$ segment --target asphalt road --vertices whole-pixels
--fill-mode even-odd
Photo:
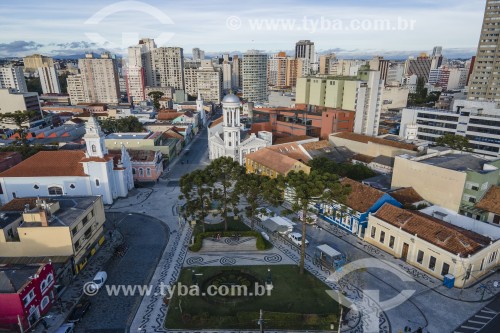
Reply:
[[[123,257],[113,257],[108,264],[106,271],[108,275],[107,286],[114,285],[143,285],[148,282],[169,239],[169,230],[165,224],[153,218],[141,214],[107,213],[109,227],[114,227],[113,223],[118,223],[117,228],[121,233],[128,248]],[[91,308],[85,315],[82,321],[76,325],[75,333],[94,332],[124,332],[130,324],[142,297],[137,293],[132,296],[125,296],[121,293],[117,296],[109,296],[106,289],[101,289],[97,295],[90,297],[91,303]]]

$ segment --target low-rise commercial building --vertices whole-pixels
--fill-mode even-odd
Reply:
[[[163,159],[161,151],[143,150],[132,150],[131,148],[128,152],[130,156],[133,176],[135,182],[156,182],[163,173]],[[112,153],[114,151],[109,151]]]
[[[37,93],[20,93],[10,89],[0,89],[0,113],[13,113],[17,111],[35,111],[39,112],[41,111],[39,99]]]
[[[446,214],[440,211],[427,215],[423,213],[402,209],[390,204],[384,204],[375,214],[371,214],[368,219],[367,231],[364,236],[365,241],[410,264],[430,275],[440,280],[449,279],[456,288],[463,288],[475,283],[483,276],[496,269],[500,262],[498,254],[500,250],[500,242],[497,227],[493,226],[488,230],[484,229],[471,230],[471,226],[461,226]]]
[[[474,152],[491,158],[496,158],[500,157],[500,111],[494,102],[486,102],[455,100],[452,110],[427,108],[407,108],[403,109],[399,136],[409,140],[419,139],[434,142],[439,138],[447,134],[452,134],[466,137],[469,141],[471,147]]]
[[[481,210],[481,221],[495,224],[500,226],[500,186],[495,185],[490,187],[490,188],[476,205],[475,208]]]
[[[56,281],[53,266],[50,262],[45,264],[15,265],[8,265],[0,268],[0,329],[10,332],[27,331],[41,318],[47,314],[55,301],[56,296],[54,292],[54,288]]]
[[[55,196],[35,198],[37,197],[17,198],[12,200],[0,208],[0,213],[3,217],[0,224],[0,251],[4,257],[72,256],[74,265],[74,271],[77,273],[86,266],[89,258],[94,255],[105,240],[103,232],[103,226],[105,219],[102,197],[98,196],[79,197]]]
[[[404,154],[411,156],[416,156],[419,152],[417,146],[411,144],[375,137],[368,136],[355,133],[338,133],[329,135],[329,141],[336,147],[344,147],[357,154],[361,154],[373,157],[383,156],[392,157]]]
[[[328,222],[338,226],[359,237],[363,238],[365,234],[369,214],[377,211],[380,207],[386,203],[401,207],[400,203],[388,194],[372,187],[355,181],[348,178],[345,178],[340,181],[342,185],[350,188],[350,192],[347,197],[344,203],[337,202],[329,203],[323,203],[318,205],[319,211],[319,216]]]
[[[170,159],[176,155],[176,147],[178,140],[173,138],[168,138],[164,137],[162,132],[143,132],[141,133],[113,133],[106,136],[105,141],[105,146],[109,149],[118,150],[123,146],[128,150],[147,150],[158,151]]]
[[[420,157],[414,157],[402,155],[395,158],[394,170],[391,184],[391,188],[412,187],[426,200],[434,204],[479,219],[480,213],[474,207],[492,185],[498,185],[500,180],[500,160],[492,161],[465,153],[455,152],[450,150],[432,152]]]

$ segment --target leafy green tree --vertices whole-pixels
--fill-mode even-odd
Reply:
[[[448,133],[443,136],[439,137],[436,141],[436,145],[443,146],[451,148],[455,150],[464,151],[471,151],[471,147],[468,138],[464,136]]]
[[[152,91],[148,93],[148,96],[152,98],[153,100],[153,105],[156,110],[159,110],[160,108],[160,104],[159,100],[164,96],[164,93],[159,91]]]
[[[58,77],[61,89],[61,93],[63,94],[67,94],[67,82],[68,74],[66,73],[64,73],[58,76]]]
[[[180,182],[180,187],[182,195],[178,197],[181,200],[186,200],[185,205],[181,207],[181,212],[184,215],[195,219],[197,223],[201,223],[204,233],[205,231],[205,219],[208,215],[211,202],[211,197],[213,182],[209,174],[202,170],[196,170],[181,177]]]
[[[251,173],[249,174],[242,174],[238,180],[236,185],[237,191],[242,197],[246,199],[246,206],[245,213],[246,217],[250,219],[252,228],[254,227],[254,218],[259,213],[259,207],[269,204],[274,206],[278,206],[279,202],[282,198],[282,193],[277,185],[277,179],[272,179],[266,176]]]
[[[302,213],[302,239],[300,259],[300,273],[304,274],[306,229],[306,221],[310,207],[314,206],[319,203],[336,202],[340,203],[345,202],[347,196],[350,191],[350,187],[341,184],[337,175],[312,171],[309,175],[301,171],[298,172],[290,172],[286,177],[280,176],[279,181],[281,189],[285,194],[285,200],[288,200],[291,204],[289,211],[296,214]]]
[[[142,124],[137,118],[132,116],[122,118],[118,119],[113,119],[111,118],[105,119],[100,122],[101,128],[106,134],[120,132],[143,132],[144,128]]]
[[[324,157],[318,157],[308,162],[314,172],[315,171],[322,173],[326,172],[336,174],[340,177],[347,177],[358,181],[375,176],[376,174],[375,172],[366,166],[361,164],[341,163],[337,163]]]
[[[26,79],[27,90],[30,92],[37,92],[40,96],[43,92],[40,79],[39,77],[32,77],[34,78],[30,78]]]
[[[220,205],[219,214],[223,217],[225,232],[228,228],[227,219],[229,213],[237,214],[238,212],[237,206],[239,202],[239,193],[236,184],[238,180],[242,177],[246,170],[230,157],[221,157],[211,162],[211,163],[205,170],[214,182],[211,195],[213,199],[219,201]]]

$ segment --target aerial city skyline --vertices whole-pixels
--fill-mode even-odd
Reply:
[[[0,331],[16,333],[206,332],[499,333],[500,322],[500,0],[409,1],[381,0],[254,1],[241,3],[188,1],[89,1],[75,3],[27,0],[21,3],[5,2],[0,7]]]

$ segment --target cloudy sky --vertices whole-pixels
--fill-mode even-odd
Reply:
[[[441,45],[450,54],[474,54],[477,46],[484,10],[485,0],[317,0],[302,1],[294,0],[211,1],[177,0],[116,1],[106,0],[65,1],[54,0],[25,0],[20,2],[6,1],[0,2],[0,56],[21,56],[37,52],[50,55],[64,55],[77,54],[88,50],[97,51],[105,48],[119,53],[140,37],[154,38],[163,46],[179,46],[185,48],[185,53],[190,54],[193,47],[198,47],[208,52],[239,51],[258,49],[267,51],[292,50],[296,41],[302,39],[309,39],[315,42],[317,51],[334,50],[341,54],[363,54],[404,55],[410,53],[428,52],[436,45]]]

